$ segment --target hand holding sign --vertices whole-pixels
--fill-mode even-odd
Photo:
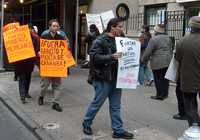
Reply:
[[[112,53],[112,57],[117,60],[122,57],[122,52],[117,52],[113,54]]]

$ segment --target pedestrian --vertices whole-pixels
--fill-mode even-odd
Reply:
[[[44,98],[46,94],[47,90],[50,84],[52,86],[52,90],[54,97],[52,103],[52,109],[53,109],[59,112],[62,112],[63,110],[60,105],[60,101],[61,91],[60,92],[61,84],[61,77],[42,77],[41,80],[41,90],[40,97],[38,99],[38,103],[39,105],[43,105],[44,103]],[[65,40],[65,38],[59,34],[58,35],[59,26],[59,22],[55,19],[53,19],[49,21],[49,32],[41,36],[42,39],[53,40]]]
[[[200,18],[199,16],[195,16],[190,18],[189,23],[190,28],[191,26],[191,33],[185,36],[178,42],[176,46],[176,50],[175,59],[179,62],[180,68],[180,86],[183,93],[184,97],[185,112],[188,120],[189,126],[192,126],[193,123],[198,123],[200,126],[200,120],[198,112],[198,108],[197,95],[200,91]]]
[[[26,98],[31,98],[30,94],[29,93],[29,89],[31,81],[31,75],[34,68],[35,60],[35,58],[27,58],[29,59],[22,60],[15,63],[15,72],[17,76],[18,80],[19,90],[21,100],[23,104],[27,103]],[[32,40],[36,55],[39,50],[39,43],[36,37],[32,34],[31,30],[33,30],[33,27],[30,23],[29,27]]]
[[[104,34],[98,37],[94,42],[89,54],[90,54],[90,59],[92,68],[91,69],[91,74],[93,78],[92,84],[94,88],[95,92],[95,96],[89,106],[84,117],[82,125],[83,127],[83,132],[88,135],[92,135],[93,133],[91,126],[94,119],[97,113],[108,97],[109,103],[109,104],[111,123],[113,133],[112,137],[114,138],[131,139],[133,138],[133,134],[128,132],[124,130],[123,126],[123,122],[121,116],[121,89],[116,88],[117,70],[118,64],[118,60],[122,55],[122,53],[116,52],[116,48],[115,37],[120,37],[123,29],[123,23],[121,19],[117,18],[112,18],[108,23],[107,28]]]
[[[167,98],[168,96],[169,82],[168,80],[164,78],[172,57],[172,44],[171,40],[167,34],[165,32],[165,27],[163,24],[159,24],[154,27],[154,29],[155,35],[151,38],[148,44],[148,47],[146,48],[144,53],[142,57],[142,62],[144,63],[150,60],[151,70],[152,68],[153,73],[156,91],[156,96],[151,96],[152,99],[161,100],[163,100]]]
[[[141,61],[142,55],[143,57],[144,52],[148,45],[148,43],[151,38],[151,33],[149,31],[149,26],[145,25],[143,25],[141,33],[139,37],[139,40],[141,44],[140,62],[139,72],[139,76],[138,79],[140,85],[144,85],[145,78],[145,76],[148,81],[148,82],[147,86],[148,84],[150,87],[153,82],[153,76],[152,72],[148,66],[148,61],[143,63]]]

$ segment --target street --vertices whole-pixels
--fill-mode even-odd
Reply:
[[[10,112],[4,104],[0,101],[0,139],[3,140],[38,140],[30,131],[25,128],[23,124]]]
[[[94,91],[91,85],[86,82],[87,76],[88,71],[84,69],[76,68],[70,70],[70,76],[64,79],[63,78],[62,99],[63,112],[61,113],[52,110],[51,105],[51,96],[47,96],[45,99],[45,104],[42,106],[38,106],[37,101],[40,90],[40,79],[38,73],[34,72],[32,76],[32,81],[31,85],[30,94],[33,98],[28,100],[28,104],[23,105],[20,100],[18,90],[18,83],[13,81],[13,73],[0,74],[0,95],[4,94],[16,104],[18,108],[19,108],[29,116],[41,126],[44,126],[45,124],[52,123],[58,124],[59,127],[55,129],[46,129],[49,135],[50,135],[56,140],[81,140],[86,137],[82,132],[82,128],[81,125],[84,114],[89,104],[93,97]],[[140,86],[135,90],[123,90],[122,107],[122,115],[124,122],[124,127],[128,130],[132,132],[136,135],[136,140],[176,140],[180,136],[188,126],[187,121],[176,120],[172,119],[172,116],[177,113],[177,103],[175,93],[175,86],[170,86],[169,96],[170,97],[163,101],[158,101],[150,99],[150,95],[151,96],[155,94],[155,90],[154,86]],[[93,140],[113,140],[111,137],[112,131],[110,126],[110,122],[108,106],[107,100],[97,115],[92,126],[94,133]],[[13,105],[13,109],[17,108]]]

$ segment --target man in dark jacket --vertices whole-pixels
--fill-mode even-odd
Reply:
[[[199,16],[195,16],[191,18],[189,22],[189,26],[191,27],[191,32],[190,34],[185,36],[177,43],[176,48],[176,53],[175,57],[179,63],[180,73],[180,85],[182,92],[183,90],[184,98],[185,112],[187,116],[189,125],[190,126],[194,123],[198,123],[200,126],[200,118],[198,114],[197,94],[200,92],[200,18]]]
[[[88,109],[85,115],[83,122],[83,132],[88,135],[92,135],[93,133],[91,127],[93,121],[97,113],[107,98],[109,99],[110,113],[112,129],[113,129],[113,138],[131,139],[133,138],[133,134],[128,132],[124,130],[120,112],[121,104],[121,89],[117,89],[116,86],[117,72],[118,62],[118,58],[120,58],[122,54],[117,52],[116,53],[116,48],[115,37],[120,36],[121,36],[123,27],[122,19],[114,18],[109,21],[106,32],[103,35],[96,39],[90,51],[91,68],[91,72],[90,73],[92,74],[93,80],[92,84],[95,90],[95,96]]]
[[[23,104],[27,102],[25,99],[26,98],[31,98],[31,96],[29,94],[29,90],[31,79],[31,74],[34,68],[35,58],[28,58],[30,59],[26,59],[15,63],[15,72],[18,78],[19,87],[19,91],[21,99],[21,100]],[[39,43],[37,38],[30,32],[34,48],[36,53],[36,55],[39,50]],[[33,31],[33,26],[31,25],[29,25],[29,28],[31,32],[32,29]]]
[[[48,86],[51,84],[54,97],[52,105],[52,109],[53,109],[59,112],[62,112],[63,110],[60,105],[60,97],[61,91],[60,93],[61,83],[61,77],[42,77],[41,84],[41,94],[38,100],[38,104],[41,105],[45,104],[44,103],[44,97],[47,91]],[[49,32],[46,33],[41,36],[42,39],[53,40],[65,40],[65,39],[62,35],[58,34],[59,26],[59,22],[55,19],[53,19],[49,21]]]

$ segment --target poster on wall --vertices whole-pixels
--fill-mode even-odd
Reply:
[[[122,56],[118,61],[118,66],[117,83],[117,88],[130,89],[136,89],[137,85],[139,69],[140,50],[140,42],[127,38],[117,37],[115,38],[117,47],[117,52],[122,52]]]
[[[102,20],[102,23],[105,30],[107,27],[107,23],[108,25],[109,20],[115,17],[113,12],[114,11],[110,10],[109,11],[101,13],[100,15]]]
[[[89,31],[89,29],[90,25],[95,24],[99,30],[100,34],[101,33],[103,32],[103,28],[101,20],[100,14],[86,14],[87,26]]]

